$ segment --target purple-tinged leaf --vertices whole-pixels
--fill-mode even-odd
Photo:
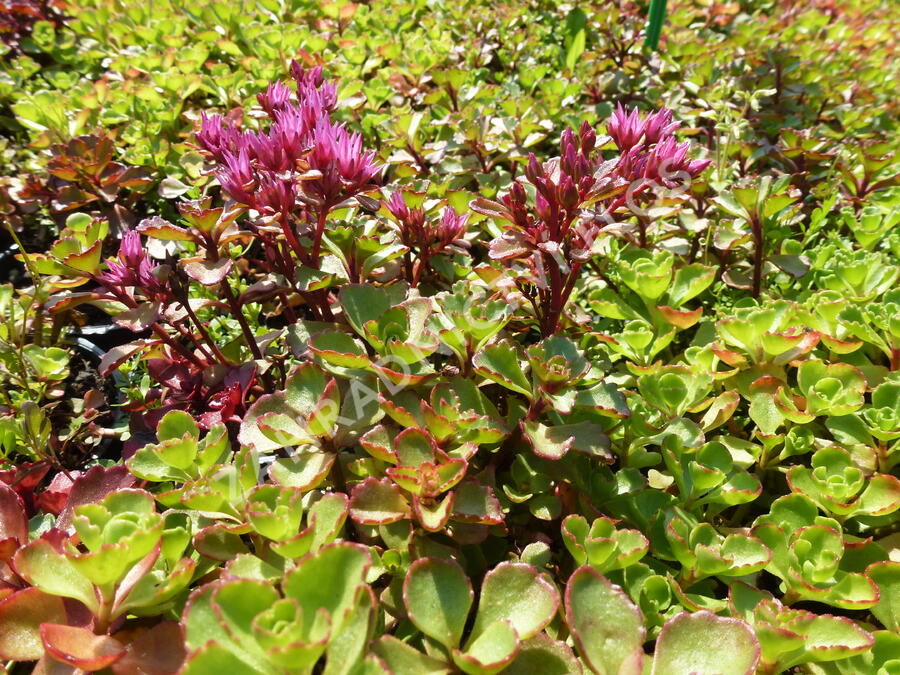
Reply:
[[[410,517],[410,509],[409,504],[399,489],[387,479],[369,478],[353,488],[350,504],[350,515],[353,520],[362,524],[377,525],[393,523]]]
[[[118,490],[132,487],[135,482],[135,478],[124,465],[116,465],[108,468],[97,466],[93,467],[76,479],[69,494],[68,502],[57,520],[56,527],[61,530],[71,531],[74,509],[80,505],[99,502],[109,494]]]
[[[113,320],[116,325],[134,332],[139,332],[147,329],[160,318],[160,304],[157,302],[140,303],[138,306],[127,310],[116,315]]]
[[[566,619],[582,658],[593,671],[598,674],[639,675],[642,671],[644,658],[643,645],[646,635],[641,612],[618,586],[612,584],[591,567],[584,566],[577,569],[568,581],[565,594]]]
[[[474,596],[471,584],[462,569],[456,562],[434,558],[423,558],[414,562],[409,568],[403,586],[403,601],[410,619],[424,634],[450,649],[459,646]]]
[[[30,661],[39,659],[45,653],[39,630],[40,624],[45,622],[58,623],[67,623],[65,604],[61,597],[45,593],[37,588],[31,587],[17,592],[0,601],[0,625],[4,628],[0,632],[0,660]]]
[[[209,286],[213,286],[223,281],[230,272],[233,267],[233,261],[229,258],[220,258],[217,260],[195,260],[184,263],[184,269],[186,274],[192,279],[202,285]]]
[[[23,502],[13,489],[0,481],[0,539],[15,538],[21,547],[28,542],[28,521]]]
[[[491,488],[480,484],[474,480],[464,480],[455,491],[455,498],[453,519],[465,523],[491,525],[501,524],[503,520],[503,515],[501,507]]]
[[[95,671],[108,667],[124,656],[125,648],[117,639],[104,635],[97,635],[85,628],[54,623],[42,623],[40,627],[40,635],[47,652],[59,661],[84,670]]]
[[[690,672],[699,675],[718,675],[725,672],[737,675],[754,675],[760,659],[760,642],[748,624],[738,619],[721,617],[704,610],[691,614],[684,611],[668,621],[663,627],[657,640],[651,675],[683,675]]]
[[[152,345],[156,341],[150,340],[140,339],[127,344],[118,346],[107,351],[101,359],[98,369],[103,376],[107,377],[123,363],[130,358]]]
[[[146,236],[151,237],[165,241],[173,241],[196,242],[196,237],[189,231],[173,224],[158,216],[153,216],[143,220],[135,229],[140,233]]]

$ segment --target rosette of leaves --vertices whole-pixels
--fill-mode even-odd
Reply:
[[[378,386],[371,380],[349,382],[342,393],[337,378],[331,377],[317,365],[307,362],[298,366],[289,373],[283,390],[261,396],[250,406],[242,421],[238,439],[242,445],[250,447],[260,453],[268,453],[282,448],[293,447],[300,449],[295,455],[298,466],[301,458],[311,466],[320,467],[323,477],[334,461],[337,450],[355,440],[361,430],[369,427],[382,416],[376,397],[370,392]]]
[[[506,422],[497,409],[471,379],[456,376],[432,386],[426,398],[422,398],[412,391],[407,390],[379,395],[380,406],[386,415],[403,427],[416,427],[429,433],[441,447],[462,455],[473,452],[472,445],[496,444],[508,436],[509,432]]]
[[[149,443],[138,450],[125,461],[130,472],[141,479],[154,482],[186,483],[206,477],[224,461],[231,448],[226,427],[222,424],[214,425],[202,438],[199,427],[193,417],[182,411],[170,411],[163,416],[157,428],[157,443]]]
[[[241,523],[246,493],[257,485],[259,472],[259,456],[248,446],[232,456],[230,439],[225,424],[215,424],[203,438],[195,419],[181,411],[170,411],[161,420],[157,430],[158,442],[149,444],[138,450],[125,462],[132,473],[142,479],[159,483],[162,490],[156,496],[160,503],[175,508],[195,509],[207,516]]]
[[[283,558],[294,559],[319,548],[336,537],[347,516],[347,498],[342,495],[327,495],[313,502],[304,496],[323,481],[332,461],[319,456],[300,453],[288,458],[281,458],[270,464],[268,474],[273,483],[258,485],[259,463],[255,454],[246,449],[231,460],[228,435],[224,425],[215,425],[203,438],[193,418],[181,411],[172,411],[162,418],[157,431],[159,443],[146,445],[126,461],[130,471],[144,480],[164,483],[164,490],[156,496],[162,503],[194,509],[217,522],[205,525],[194,537],[195,548],[209,559],[227,561],[250,551],[240,537],[247,535],[253,536],[257,556],[268,559],[270,550]],[[275,564],[284,564],[275,557]]]
[[[578,566],[588,565],[602,575],[611,570],[624,569],[641,560],[649,550],[649,542],[639,530],[620,528],[616,528],[616,521],[606,517],[598,517],[590,525],[585,517],[573,513],[564,519],[561,527],[564,544]]]
[[[868,475],[854,463],[850,453],[839,447],[833,446],[819,450],[813,454],[810,467],[792,466],[787,473],[788,483],[793,491],[806,496],[828,515],[842,521],[857,516],[886,516],[900,509],[900,480],[893,476],[879,473]]]
[[[27,543],[27,529],[18,533],[20,547],[9,563],[16,575],[31,587],[13,594],[0,609],[2,619],[18,621],[21,629],[20,638],[9,657],[20,660],[35,660],[43,653],[68,665],[88,670],[99,670],[122,660],[143,659],[133,653],[142,643],[129,648],[129,638],[121,640],[115,635],[127,616],[158,616],[171,607],[193,578],[196,562],[182,556],[190,539],[190,524],[185,516],[171,512],[162,515],[156,512],[153,497],[143,490],[123,489],[110,493],[99,502],[76,506],[72,523],[75,532],[70,536],[56,528]],[[162,662],[170,660],[153,647],[154,637],[147,635],[149,658]],[[167,627],[160,627],[158,635],[171,637]],[[72,599],[62,604],[52,598]],[[0,648],[5,652],[11,647],[5,643]],[[177,642],[171,653],[178,654]],[[24,511],[18,517],[25,522]]]
[[[703,293],[715,280],[715,269],[696,263],[675,268],[675,255],[669,251],[661,250],[653,252],[629,247],[620,253],[613,266],[622,285],[614,288],[609,285],[590,293],[588,300],[590,307],[601,316],[628,321],[641,321],[652,326],[655,333],[654,341],[641,353],[641,363],[648,362],[671,342],[676,331],[687,329],[696,324],[702,316],[702,306],[692,310],[684,308],[684,304]],[[611,349],[618,351],[615,343],[611,343]],[[629,353],[621,352],[628,358]]]
[[[820,347],[828,350],[830,357],[857,352],[864,343],[850,332],[845,324],[840,318],[841,312],[852,303],[845,296],[833,291],[819,291],[812,294],[803,304],[797,307],[795,317],[797,321],[818,333],[820,337]],[[832,357],[828,360],[837,360]]]
[[[325,256],[318,270],[304,266],[297,269],[296,278],[300,287],[309,290],[338,286],[343,283],[364,281],[383,278],[386,271],[392,271],[396,262],[407,250],[394,236],[385,232],[382,222],[371,218],[362,218],[357,216],[342,223],[334,223],[323,236],[322,243],[334,257]],[[332,261],[338,262],[338,268]]]
[[[226,278],[233,268],[234,261],[228,255],[228,245],[247,240],[250,236],[238,228],[235,222],[244,209],[233,203],[227,207],[213,207],[211,197],[193,201],[186,201],[178,203],[182,226],[176,225],[159,217],[143,219],[136,229],[147,237],[164,242],[180,242],[196,245],[198,255],[185,255],[177,261],[188,278],[204,286],[216,286]]]
[[[242,673],[312,673],[323,659],[325,673],[350,672],[364,657],[364,650],[374,628],[376,600],[365,579],[372,560],[367,549],[357,544],[339,541],[304,557],[280,579],[273,580],[254,576],[228,576],[202,586],[191,594],[182,619],[188,654],[182,673],[210,673],[224,669]]]
[[[662,442],[660,449],[667,471],[677,489],[682,505],[692,512],[699,513],[701,507],[707,519],[728,507],[753,501],[763,492],[759,480],[737,462],[728,447],[720,441],[708,441],[696,448],[685,445],[681,437],[673,434]],[[661,477],[661,482],[667,482]]]
[[[764,364],[782,366],[807,354],[815,348],[821,338],[817,332],[808,330],[796,316],[796,306],[787,300],[777,300],[762,307],[739,309],[733,315],[717,320],[715,325],[718,341],[713,347],[714,353],[727,364],[742,370],[749,369],[758,376],[768,374],[762,368]]]
[[[353,329],[365,342],[366,346],[348,334],[335,331],[324,331],[314,335],[308,347],[325,367],[346,377],[353,377],[361,371],[372,373],[393,385],[401,387],[419,384],[435,374],[427,358],[437,350],[440,344],[437,336],[428,326],[434,303],[429,298],[413,297],[408,299],[405,285],[396,284],[388,287],[379,287],[368,285],[350,285],[342,287],[340,295],[344,317]]]
[[[622,675],[638,675],[647,672],[657,675],[681,675],[685,673],[732,673],[746,675],[754,673],[760,657],[759,641],[745,621],[721,617],[703,609],[694,613],[681,612],[667,621],[659,634],[651,664],[643,649],[646,633],[643,615],[618,585],[613,584],[590,566],[577,568],[568,581],[565,594],[565,610],[566,622],[583,662],[591,672],[600,675],[615,673]]]
[[[98,202],[102,205],[102,211],[116,223],[126,222],[133,217],[129,209],[154,181],[143,167],[126,165],[113,159],[116,152],[116,140],[105,134],[72,137],[65,145],[58,144],[51,147],[52,157],[47,164],[47,171],[55,180],[49,181],[48,188],[52,195],[51,207],[54,212],[64,212]]]
[[[38,274],[51,276],[50,288],[59,289],[77,287],[87,282],[92,274],[97,274],[100,270],[103,244],[109,232],[109,222],[105,219],[95,219],[79,212],[68,217],[59,237],[46,254],[28,253],[29,266]]]
[[[838,292],[856,303],[872,301],[889,292],[895,292],[894,288],[900,272],[889,257],[880,252],[869,252],[852,248],[849,244],[841,242],[824,245],[817,253],[814,265],[816,279],[818,287]]]
[[[658,465],[661,453],[672,479],[676,480],[683,493],[692,501],[720,486],[724,492],[749,491],[754,497],[758,492],[758,485],[751,485],[738,463],[734,463],[728,451],[716,445],[706,443],[705,433],[727,422],[735,411],[739,398],[737,392],[727,390],[715,397],[711,396],[714,378],[703,366],[664,366],[640,376],[637,381],[639,397],[633,396],[630,403],[642,412],[640,424],[633,424],[629,430],[628,464],[637,467]],[[708,479],[705,484],[698,474],[691,477],[684,473],[687,468],[687,455],[697,462],[696,471],[706,471]],[[700,421],[695,421],[686,415],[706,410]],[[660,453],[645,451],[648,446],[659,446]]]
[[[864,574],[845,569],[845,540],[842,528],[837,520],[818,515],[818,509],[814,502],[799,493],[776,498],[768,514],[758,517],[752,530],[752,535],[762,541],[773,553],[765,569],[781,579],[784,593],[783,600],[788,605],[800,600],[813,600],[844,609],[865,609],[874,606],[879,601],[879,590],[874,581]]]
[[[678,507],[672,507],[663,516],[665,536],[671,554],[682,566],[680,581],[682,587],[687,588],[704,578],[712,576],[723,577],[740,577],[763,570],[772,560],[772,553],[761,539],[738,531],[724,535],[719,533],[714,526],[707,522],[701,522],[686,511]]]
[[[474,595],[471,582],[456,562],[434,558],[421,558],[410,566],[403,585],[403,604],[409,619],[420,635],[407,644],[392,636],[383,636],[373,643],[371,649],[393,672],[449,672],[455,669],[471,675],[492,675],[510,667],[510,672],[526,672],[542,663],[553,664],[553,672],[578,672],[579,667],[569,647],[542,634],[543,629],[552,621],[558,610],[560,601],[556,588],[532,566],[522,563],[502,562],[484,576],[480,591],[478,606],[473,623],[469,624]],[[418,650],[419,645],[425,648],[425,654]],[[559,671],[563,665],[569,669]]]
[[[468,461],[476,446],[470,444],[446,452],[428,432],[413,426],[397,433],[379,424],[360,439],[360,444],[378,464],[376,474],[367,478],[353,488],[350,505],[350,516],[356,522],[367,525],[383,525],[411,518],[426,531],[436,532],[446,528],[449,521],[481,525],[502,524],[503,515],[492,489],[472,477],[467,477]],[[384,478],[377,478],[383,470]]]
[[[342,494],[324,494],[311,504],[304,498],[308,491],[304,488],[290,485],[264,484],[251,489],[247,494],[245,515],[247,528],[251,535],[258,535],[254,540],[254,551],[257,557],[270,560],[276,570],[284,564],[266,553],[269,549],[284,559],[295,559],[320,549],[337,538],[345,522],[348,512],[348,498]],[[206,530],[209,540],[218,547],[223,542],[227,543],[227,555],[232,556],[237,552],[246,550],[234,536],[241,531],[236,528],[228,528],[220,531]],[[264,537],[264,543],[259,540],[259,536]]]
[[[892,370],[896,370],[900,363],[900,312],[900,290],[895,289],[889,291],[877,302],[850,305],[841,311],[838,318],[849,334],[863,341],[882,353],[889,363]]]
[[[835,439],[859,458],[866,457],[858,460],[866,466],[872,466],[882,473],[890,473],[900,460],[900,441],[900,404],[897,397],[900,391],[895,377],[889,377],[871,392],[871,405],[865,406],[855,414],[828,418],[824,423]]]
[[[898,199],[894,196],[893,204],[882,202],[869,202],[857,213],[853,209],[847,208],[842,209],[840,213],[843,223],[852,233],[857,242],[864,250],[871,251],[883,237],[895,227],[900,220],[895,205]],[[898,194],[897,190],[893,190],[894,195]]]
[[[873,636],[849,618],[788,608],[768,592],[753,587],[743,581],[735,581],[729,587],[729,606],[733,614],[750,624],[759,640],[760,652],[759,673],[781,673],[801,664],[841,661],[869,652],[875,643]]]
[[[516,344],[506,341],[489,345],[476,354],[473,360],[476,373],[527,399],[528,407],[519,423],[523,435],[537,456],[547,459],[561,459],[571,448],[609,463],[613,460],[606,431],[610,419],[623,419],[630,415],[623,395],[612,384],[602,381],[602,373],[587,360],[573,342],[563,336],[552,336],[528,348],[523,354]]]
[[[797,371],[797,377],[799,396],[792,394],[785,386],[780,386],[775,390],[774,401],[777,410],[787,419],[800,425],[813,421],[817,416],[843,416],[854,412],[863,406],[867,382],[861,370],[847,364],[839,363],[827,364],[821,361],[809,359],[802,362]]]
[[[900,438],[900,378],[895,377],[883,382],[871,392],[871,404],[860,411],[860,417],[864,423],[869,434],[884,443]]]
[[[469,373],[473,356],[485,346],[498,333],[503,329],[513,316],[514,308],[507,302],[500,299],[491,299],[485,287],[468,282],[459,281],[454,285],[451,291],[438,294],[434,298],[437,310],[430,317],[431,328],[438,336],[442,344],[449,348],[457,359],[464,375]]]

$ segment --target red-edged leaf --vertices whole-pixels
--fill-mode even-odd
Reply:
[[[148,303],[142,303],[115,316],[113,320],[117,326],[136,332],[142,331],[146,329],[158,320],[160,316],[160,305],[157,301]]]
[[[90,274],[98,272],[100,267],[100,262],[102,250],[102,241],[96,241],[92,245],[80,252],[75,254],[65,256],[61,261],[72,269]]]
[[[469,208],[478,213],[493,218],[498,218],[512,222],[512,216],[508,209],[502,204],[498,202],[481,197],[477,197],[469,203]]]
[[[224,280],[233,267],[233,261],[229,258],[221,258],[217,261],[201,260],[191,261],[184,264],[184,269],[187,275],[192,279],[203,285],[212,286],[217,284]]]
[[[702,307],[694,310],[678,310],[668,306],[658,306],[657,308],[667,322],[682,330],[686,329],[696,324],[700,319],[702,315]]]
[[[473,480],[466,480],[461,483],[455,492],[455,499],[453,519],[465,523],[474,523],[490,525],[503,523],[503,516],[500,504],[490,487],[484,486]]]
[[[28,522],[23,502],[13,489],[0,482],[0,540],[8,538],[15,538],[23,546],[28,540]]]
[[[415,496],[413,498],[413,509],[417,520],[425,531],[436,532],[441,531],[446,525],[453,511],[453,507],[455,499],[455,494],[451,492],[444,497],[443,500],[436,500],[431,504],[424,504],[422,500]]]
[[[30,587],[5,598],[0,604],[0,660],[27,661],[40,659],[44,652],[39,627],[42,622],[63,622],[67,620],[64,602],[61,597],[47,594],[34,587]]]
[[[196,237],[192,233],[185,229],[169,222],[158,216],[154,216],[145,219],[137,226],[136,230],[142,234],[147,236],[166,241],[187,241],[191,242],[196,241]]]
[[[156,341],[150,340],[140,339],[127,344],[118,346],[111,349],[105,353],[100,362],[99,367],[100,374],[105,377],[109,375],[128,359],[153,344]]]
[[[410,516],[409,504],[399,488],[386,479],[379,480],[374,478],[368,478],[353,489],[350,504],[350,515],[353,520],[362,524],[388,524],[402,520]]]
[[[93,671],[108,667],[125,655],[125,647],[117,640],[109,636],[93,634],[89,629],[55,623],[42,623],[40,627],[40,637],[48,653],[58,660],[85,670]]]
[[[194,547],[200,554],[212,559],[220,561],[229,561],[238,555],[249,551],[239,536],[240,532],[235,533],[225,526],[216,524],[204,528],[195,534],[193,540]]]
[[[109,468],[98,466],[93,467],[77,479],[72,487],[68,502],[57,520],[56,527],[61,530],[72,531],[72,521],[75,507],[85,504],[100,502],[106,495],[117,490],[134,486],[135,479],[124,465],[116,465]]]

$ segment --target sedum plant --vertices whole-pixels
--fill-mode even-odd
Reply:
[[[895,125],[890,31],[897,10],[873,0],[808,7],[787,3],[681,3],[670,7],[659,51],[643,52],[645,14],[632,3],[566,5],[541,2],[265,2],[239,5],[200,0],[187,11],[165,0],[148,7],[89,0],[18,23],[0,48],[0,193],[2,293],[0,441],[0,660],[16,672],[409,674],[430,673],[809,674],[892,673],[900,660],[897,551],[898,330]],[[70,334],[106,350],[95,373],[117,415],[110,425],[98,395],[76,394],[87,373],[62,338]],[[89,447],[73,470],[61,451],[78,441]]]

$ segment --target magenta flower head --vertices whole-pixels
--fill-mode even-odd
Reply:
[[[244,133],[226,123],[221,116],[216,114],[209,116],[201,111],[201,129],[196,135],[199,147],[206,151],[218,162],[223,162],[225,154],[229,152],[234,152],[245,143]]]
[[[461,248],[468,248],[468,243],[463,240],[467,226],[468,214],[459,215],[452,207],[446,206],[443,211],[441,220],[435,229],[435,238],[442,249],[449,248],[455,249],[458,252],[463,252]]]
[[[374,161],[374,153],[370,151],[364,152],[362,148],[362,137],[357,133],[351,133],[341,124],[333,123],[327,119],[322,119],[316,127],[314,134],[314,147],[306,159],[311,169],[322,173],[321,177],[304,182],[304,188],[318,198],[326,207],[331,207],[343,200],[376,186],[376,178],[383,167]]]
[[[320,105],[325,115],[331,112],[336,108],[337,100],[337,87],[335,83],[324,79],[322,66],[317,66],[311,69],[305,69],[298,61],[294,60],[291,65],[291,73],[297,85],[297,92],[298,98],[302,103],[308,99],[313,99]]]
[[[387,209],[401,225],[401,232],[419,231],[423,228],[425,215],[423,209],[419,208],[410,208],[405,202],[402,191],[398,190],[392,194],[390,200],[384,202]]]
[[[250,162],[249,154],[246,148],[241,148],[236,154],[229,151],[224,154],[223,160],[215,174],[225,192],[235,201],[241,204],[250,205],[254,204],[253,191],[256,185],[255,174]]]
[[[625,152],[639,145],[649,146],[659,142],[672,134],[679,124],[672,121],[673,112],[665,107],[642,119],[637,108],[633,108],[627,113],[621,104],[617,104],[616,110],[607,122],[607,133],[613,140],[620,151]]]
[[[291,89],[288,86],[280,82],[276,82],[269,85],[266,92],[257,93],[257,99],[260,105],[266,112],[269,116],[273,116],[276,110],[280,110],[290,104]]]
[[[149,291],[158,289],[159,283],[153,273],[154,268],[142,244],[140,235],[137,231],[131,230],[124,235],[120,243],[120,248],[117,258],[111,258],[106,260],[107,270],[96,277],[103,286],[111,287],[141,287]]]
[[[699,175],[711,162],[707,159],[691,161],[688,157],[690,143],[686,142],[678,144],[673,136],[669,136],[654,147],[646,157],[643,169],[643,176],[650,180],[656,181],[669,188],[681,185]]]
[[[659,143],[661,140],[672,136],[673,132],[678,128],[679,123],[673,121],[673,111],[664,107],[659,110],[648,115],[643,122],[644,126],[644,144],[649,145]]]
[[[285,179],[264,175],[259,179],[259,185],[254,193],[252,207],[264,215],[277,216],[282,216],[291,212],[295,206],[296,198],[296,186],[293,180],[289,178]]]

